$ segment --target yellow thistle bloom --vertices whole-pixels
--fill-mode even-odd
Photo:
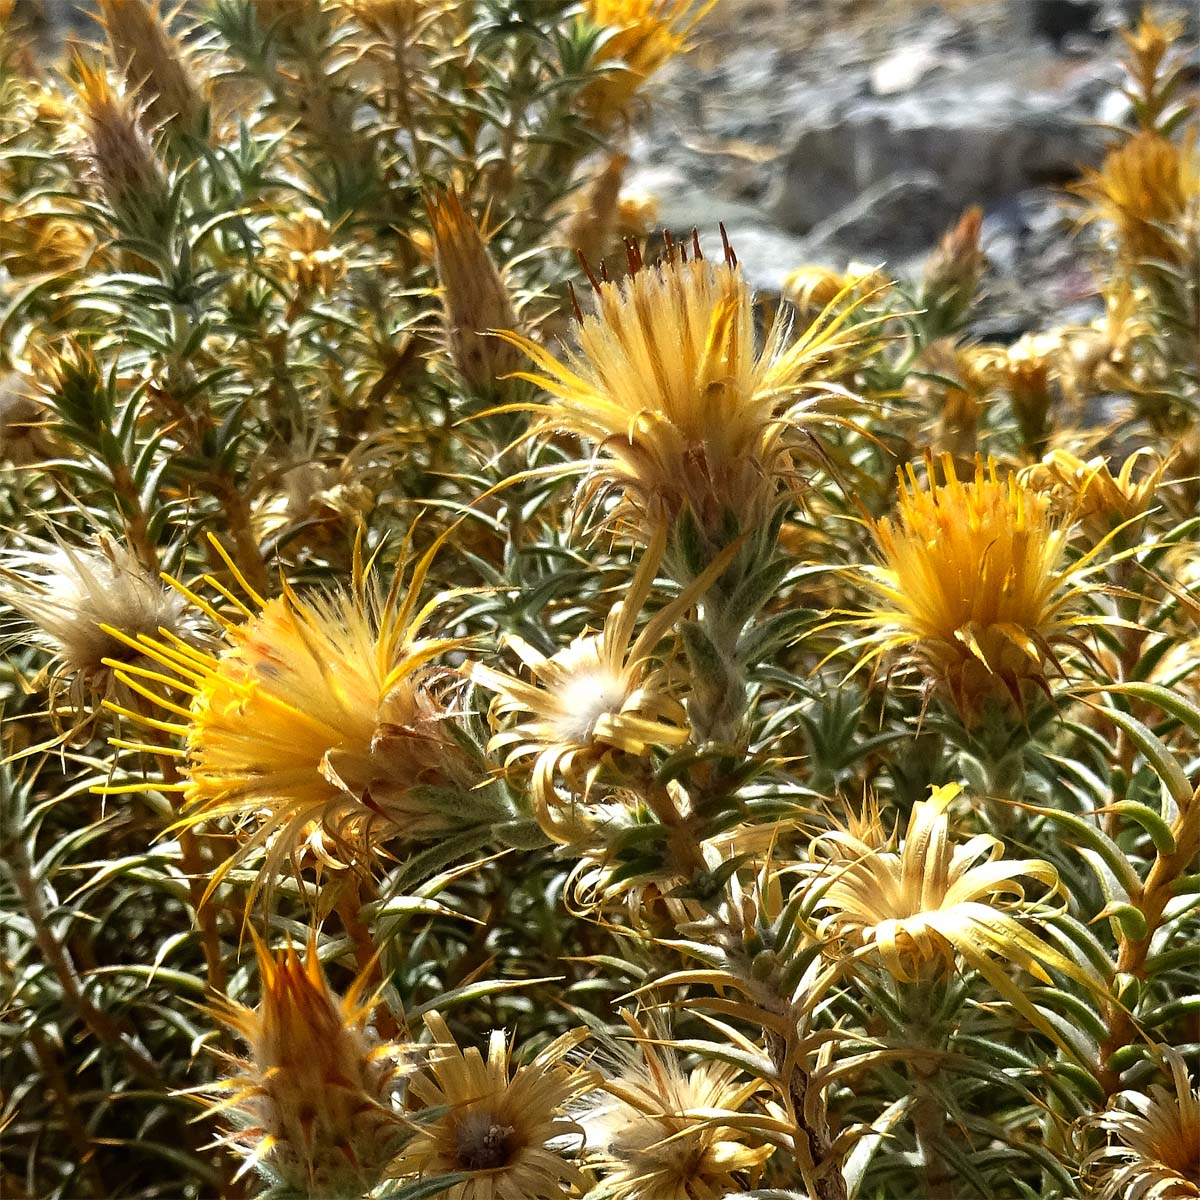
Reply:
[[[489,741],[489,753],[503,754],[506,767],[533,757],[531,792],[536,818],[548,836],[569,841],[576,819],[555,811],[563,806],[554,786],[559,777],[576,797],[586,797],[601,768],[621,756],[643,757],[655,748],[672,750],[688,742],[689,728],[685,708],[671,694],[666,669],[649,667],[655,648],[694,595],[694,587],[652,617],[635,638],[636,623],[652,587],[662,549],[662,538],[645,555],[624,599],[613,606],[601,633],[582,636],[548,659],[516,635],[506,639],[534,677],[526,681],[477,663],[470,674],[477,685],[496,693],[489,710],[493,728],[513,714],[521,718],[513,728],[502,728]]]
[[[1089,1156],[1084,1173],[1096,1200],[1185,1200],[1200,1197],[1200,1092],[1190,1084],[1183,1056],[1175,1050],[1162,1049],[1172,1077],[1172,1088],[1152,1084],[1146,1092],[1123,1091],[1111,1108],[1091,1119],[1090,1124],[1107,1133],[1114,1142]]]
[[[625,1048],[617,1073],[605,1080],[581,1121],[587,1133],[588,1164],[602,1176],[599,1192],[610,1200],[689,1200],[726,1195],[746,1187],[746,1175],[756,1172],[775,1150],[755,1135],[743,1109],[762,1085],[759,1079],[745,1079],[737,1068],[727,1063],[704,1062],[688,1071],[681,1064],[679,1054],[660,1043],[631,1013],[621,1012],[633,1034],[634,1048]]]
[[[227,619],[181,584],[174,584],[222,627],[226,646],[217,654],[197,649],[169,636],[124,639],[169,672],[124,667],[117,678],[178,719],[160,722],[131,711],[127,715],[185,739],[183,774],[184,825],[226,818],[248,837],[215,875],[210,890],[231,867],[265,844],[269,848],[255,888],[276,879],[283,864],[297,865],[306,850],[332,868],[371,862],[382,842],[399,837],[422,838],[463,823],[466,813],[441,811],[428,801],[429,789],[470,787],[477,781],[447,728],[446,671],[429,665],[457,641],[416,636],[439,601],[418,608],[416,599],[436,546],[419,560],[405,594],[400,571],[385,596],[356,556],[353,590],[302,598],[286,587],[283,597],[265,600],[237,576],[256,608],[249,608],[208,576],[205,580],[238,607],[239,619]],[[145,681],[168,685],[192,698],[186,708],[159,695]]]
[[[1149,260],[1159,260],[1182,266],[1188,263],[1190,237],[1200,228],[1200,157],[1195,130],[1181,143],[1176,143],[1156,132],[1142,131],[1109,152],[1099,170],[1090,170],[1072,190],[1093,204],[1089,219],[1105,221],[1115,229],[1122,256],[1129,266]]]
[[[342,248],[334,244],[332,228],[318,210],[307,208],[288,214],[272,229],[267,238],[269,259],[279,264],[285,277],[296,286],[298,294],[289,309],[289,320],[296,316],[313,292],[328,296],[346,272],[347,264]]]
[[[915,663],[933,683],[946,690],[966,721],[974,719],[987,701],[1008,694],[1019,707],[1022,703],[1022,684],[1029,680],[1045,690],[1048,667],[1062,670],[1055,647],[1065,645],[1087,651],[1078,635],[1082,629],[1105,618],[1078,613],[1079,601],[1096,587],[1087,578],[1105,564],[1096,560],[1105,543],[1099,543],[1075,563],[1064,562],[1069,529],[1052,515],[1049,498],[1021,484],[1013,473],[1001,480],[995,463],[976,457],[974,479],[961,483],[949,455],[942,455],[942,483],[931,455],[927,457],[929,478],[922,486],[911,464],[901,472],[897,515],[870,522],[883,563],[865,569],[865,583],[875,605],[847,622],[872,629],[855,647],[866,645],[857,666],[875,663],[880,657],[899,651],[903,663]]]
[[[517,322],[510,295],[487,249],[488,237],[463,206],[458,193],[451,189],[431,196],[427,202],[438,276],[443,291],[446,332],[451,358],[466,384],[477,395],[485,396],[495,391],[500,380],[516,370],[519,360],[512,347],[487,332],[496,328],[511,329]]]
[[[716,4],[718,0],[585,0],[584,11],[590,24],[611,32],[594,57],[596,66],[610,68],[604,75],[585,86],[579,98],[580,105],[596,128],[606,129],[619,119],[628,115],[632,101],[647,79],[672,58],[686,49],[687,39],[700,21]]]
[[[858,262],[850,262],[843,273],[823,265],[804,265],[788,273],[782,282],[781,293],[803,318],[810,319],[818,314],[839,297],[868,293],[877,293],[891,286],[891,281],[877,268]]]
[[[992,980],[998,975],[991,956],[1024,968],[1043,982],[1050,982],[1042,963],[1060,966],[1065,959],[1017,918],[1038,913],[1038,906],[1026,902],[1022,877],[1040,883],[1052,894],[1061,886],[1054,866],[1041,860],[1003,860],[1004,843],[988,835],[978,835],[961,846],[951,842],[947,809],[961,790],[956,784],[932,789],[931,799],[914,804],[905,839],[895,851],[882,848],[878,815],[865,827],[822,834],[811,843],[813,911],[821,915],[817,934],[858,953],[868,949],[899,982],[915,981],[927,967],[939,974],[952,968],[957,954]]]
[[[535,362],[542,372],[521,375],[556,397],[551,403],[530,406],[536,417],[530,437],[561,430],[594,443],[592,490],[619,489],[638,522],[653,525],[688,504],[706,529],[716,527],[724,510],[733,510],[748,529],[769,511],[778,478],[790,474],[800,428],[815,421],[846,422],[836,414],[854,407],[849,391],[830,381],[844,377],[872,342],[875,320],[850,323],[859,301],[828,310],[788,345],[788,321],[779,313],[756,354],[751,292],[726,241],[724,263],[704,260],[693,237],[694,254],[668,239],[664,256],[647,266],[634,247],[629,250],[631,275],[620,283],[594,280],[598,311],[577,321],[579,346],[561,361],[527,338],[509,333],[501,334]]]
[[[257,1010],[228,999],[218,1000],[214,1014],[243,1038],[250,1052],[247,1059],[236,1059],[234,1076],[204,1088],[213,1115],[231,1115],[233,1127],[221,1143],[233,1147],[244,1159],[239,1176],[256,1167],[289,1189],[312,1198],[359,1197],[378,1184],[403,1139],[404,1121],[390,1103],[404,1055],[413,1048],[380,1041],[369,1027],[374,1000],[362,997],[370,971],[362,971],[340,1002],[331,991],[317,956],[314,934],[302,963],[290,942],[282,953],[274,956],[256,939],[263,997]]]
[[[526,1065],[511,1069],[511,1043],[500,1029],[491,1034],[486,1062],[476,1047],[461,1051],[440,1014],[428,1013],[424,1021],[435,1042],[430,1069],[413,1077],[409,1090],[410,1104],[418,1103],[438,1112],[418,1126],[417,1133],[390,1169],[391,1176],[430,1178],[461,1173],[467,1176],[443,1193],[451,1200],[554,1200],[585,1184],[582,1172],[564,1156],[572,1137],[582,1140],[578,1124],[565,1115],[566,1106],[595,1082],[590,1072],[568,1068],[560,1059],[587,1037],[584,1029],[565,1034],[548,1045]]]

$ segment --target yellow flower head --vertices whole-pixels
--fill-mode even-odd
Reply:
[[[610,32],[598,50],[595,59],[596,66],[611,68],[604,75],[588,84],[580,95],[580,105],[595,128],[606,129],[619,119],[628,115],[631,102],[648,78],[674,56],[685,50],[688,37],[705,14],[713,8],[718,0],[585,0],[584,10],[589,23]]]
[[[373,1001],[362,997],[369,971],[362,972],[340,1002],[330,990],[312,938],[303,962],[291,944],[275,956],[256,940],[263,998],[257,1010],[228,999],[218,1000],[215,1014],[245,1040],[250,1055],[236,1061],[235,1075],[208,1088],[213,1114],[231,1115],[233,1127],[223,1141],[244,1156],[240,1175],[255,1167],[303,1195],[329,1197],[360,1196],[379,1183],[403,1136],[403,1119],[390,1103],[404,1048],[379,1041],[369,1027]]]
[[[1174,142],[1157,132],[1143,131],[1108,152],[1099,170],[1090,170],[1073,190],[1093,204],[1089,219],[1102,221],[1114,227],[1123,259],[1129,266],[1153,259],[1184,267],[1188,263],[1190,237],[1200,228],[1200,151],[1194,129],[1182,142]]]
[[[1090,1123],[1109,1135],[1110,1143],[1090,1156],[1085,1167],[1085,1176],[1097,1200],[1192,1200],[1200,1196],[1200,1092],[1191,1085],[1183,1056],[1173,1049],[1162,1050],[1171,1074],[1171,1088],[1153,1084],[1147,1091],[1124,1091],[1107,1111],[1092,1118]]]
[[[835,413],[852,405],[847,389],[831,381],[845,377],[869,340],[870,321],[850,322],[856,303],[828,310],[789,345],[787,319],[779,313],[756,353],[751,293],[727,241],[723,263],[705,260],[693,235],[693,251],[668,239],[664,256],[647,266],[633,246],[629,247],[630,275],[619,283],[593,279],[597,312],[577,319],[579,351],[568,351],[561,362],[531,340],[512,334],[502,335],[525,352],[543,372],[521,375],[553,395],[551,403],[532,406],[536,419],[530,436],[566,431],[594,444],[592,490],[619,490],[636,523],[653,525],[688,504],[705,528],[715,527],[723,510],[733,510],[749,528],[770,506],[778,478],[789,474],[800,427],[816,420],[841,420]]]
[[[246,836],[240,848],[214,876],[213,887],[231,867],[262,846],[270,847],[258,879],[269,885],[284,864],[296,866],[307,850],[331,868],[370,863],[382,842],[399,837],[420,839],[461,824],[468,814],[431,808],[428,788],[465,787],[476,782],[447,727],[446,672],[429,665],[456,641],[417,636],[438,601],[417,609],[417,596],[434,550],[422,557],[404,593],[400,571],[386,595],[377,588],[367,566],[356,560],[353,590],[301,598],[285,586],[283,597],[263,600],[238,576],[256,608],[251,609],[225,592],[241,611],[238,621],[223,617],[181,584],[175,585],[222,626],[226,645],[218,654],[199,650],[167,635],[129,640],[170,674],[127,666],[116,674],[131,687],[178,718],[173,722],[158,721],[128,710],[127,715],[184,738],[183,824],[194,825],[224,817]],[[186,709],[151,690],[145,681],[168,684],[191,697]]]
[[[288,278],[304,296],[316,290],[327,296],[345,273],[347,265],[343,250],[333,242],[333,229],[318,210],[307,208],[286,216],[269,234],[271,257],[279,263]]]
[[[1030,680],[1045,690],[1048,667],[1061,669],[1055,647],[1064,644],[1085,650],[1077,633],[1100,618],[1079,614],[1076,606],[1089,589],[1087,577],[1099,568],[1095,561],[1103,542],[1071,565],[1064,561],[1069,529],[1052,515],[1049,498],[1021,484],[1013,474],[1001,480],[995,463],[976,458],[974,479],[960,482],[949,454],[941,456],[942,483],[931,455],[927,459],[929,477],[922,485],[911,464],[900,474],[898,514],[871,522],[882,563],[866,569],[865,583],[874,605],[851,622],[870,628],[859,666],[896,651],[947,691],[965,719],[974,719],[987,701],[1007,694],[1020,707],[1023,683]]]
[[[393,1176],[427,1178],[463,1173],[466,1177],[443,1193],[451,1200],[555,1200],[585,1182],[579,1169],[564,1156],[571,1138],[580,1139],[579,1126],[564,1113],[567,1105],[594,1083],[590,1072],[568,1068],[560,1059],[584,1040],[587,1032],[580,1029],[556,1039],[524,1066],[511,1068],[511,1044],[501,1029],[491,1034],[486,1061],[474,1046],[463,1053],[438,1013],[429,1013],[424,1021],[435,1042],[430,1068],[412,1078],[409,1101],[435,1111],[429,1120],[418,1120],[418,1131],[389,1171]]]
[[[743,1078],[739,1070],[727,1063],[707,1062],[685,1071],[676,1052],[664,1046],[630,1012],[621,1013],[633,1033],[634,1046],[625,1050],[617,1072],[603,1081],[582,1121],[587,1136],[588,1164],[600,1173],[602,1194],[613,1200],[693,1200],[697,1197],[722,1196],[746,1187],[745,1173],[756,1172],[775,1149],[752,1134],[744,1107],[761,1086],[761,1080]]]
[[[687,743],[689,732],[686,711],[671,694],[666,670],[649,666],[653,652],[691,597],[691,589],[650,619],[635,638],[635,625],[655,579],[662,543],[646,552],[625,598],[613,607],[600,633],[582,636],[548,659],[515,635],[506,639],[533,675],[528,682],[478,663],[473,667],[472,680],[496,694],[489,711],[493,727],[500,727],[489,743],[489,753],[503,753],[507,766],[533,757],[531,793],[536,817],[548,836],[570,841],[575,819],[556,810],[562,807],[555,785],[560,778],[575,796],[584,798],[603,766],[622,756],[643,757],[653,748],[672,749]],[[503,728],[504,719],[515,714],[520,719],[513,728]]]
[[[939,974],[952,969],[956,955],[991,979],[1003,976],[993,965],[994,957],[1025,969],[1048,983],[1043,963],[1061,966],[1064,960],[1049,944],[1025,927],[1020,918],[1038,913],[1038,906],[1026,901],[1024,879],[1035,880],[1053,893],[1060,887],[1056,868],[1041,860],[1003,860],[1004,843],[988,835],[979,835],[958,846],[950,838],[948,807],[961,790],[956,784],[933,789],[930,799],[914,804],[906,835],[896,850],[882,846],[877,814],[870,828],[838,830],[817,837],[811,846],[813,913],[821,914],[817,932],[841,948],[876,958],[897,981],[912,981],[929,971]]]

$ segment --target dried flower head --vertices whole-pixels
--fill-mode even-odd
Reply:
[[[90,159],[104,196],[120,224],[123,233],[159,243],[165,230],[170,204],[167,180],[141,123],[141,114],[126,94],[113,90],[103,65],[91,66],[77,56],[74,66],[78,81],[76,85],[90,144]]]
[[[250,1051],[247,1059],[234,1059],[234,1075],[204,1089],[213,1115],[232,1120],[232,1130],[221,1140],[244,1158],[239,1176],[254,1167],[281,1185],[314,1200],[361,1196],[380,1182],[386,1167],[403,1142],[405,1125],[391,1102],[404,1059],[414,1049],[380,1041],[369,1026],[375,998],[363,998],[370,970],[361,973],[341,1000],[332,993],[318,958],[314,934],[302,962],[291,943],[276,955],[255,939],[263,996],[257,1010],[225,998],[217,1002],[214,1015],[240,1035]]]
[[[413,1077],[409,1090],[410,1105],[424,1105],[432,1114],[423,1120],[417,1113],[418,1132],[389,1170],[393,1176],[428,1178],[457,1174],[466,1176],[443,1193],[451,1200],[554,1200],[586,1182],[578,1168],[566,1158],[572,1140],[580,1140],[580,1127],[566,1115],[567,1105],[595,1082],[590,1072],[570,1068],[560,1060],[586,1038],[586,1030],[576,1030],[554,1040],[525,1065],[511,1068],[512,1044],[501,1029],[491,1034],[486,1061],[474,1046],[462,1052],[439,1013],[428,1013],[424,1020],[435,1044],[429,1069]]]
[[[511,297],[488,251],[488,236],[465,209],[457,192],[452,189],[430,196],[427,201],[438,275],[443,292],[446,334],[451,358],[467,386],[479,397],[493,394],[504,377],[515,371],[520,359],[511,346],[487,332],[496,329],[510,329],[517,324]]]
[[[601,1175],[601,1194],[614,1200],[694,1200],[698,1197],[717,1197],[744,1189],[748,1179],[772,1154],[774,1147],[755,1135],[744,1111],[749,1100],[762,1086],[759,1079],[747,1079],[731,1064],[708,1061],[686,1070],[680,1055],[627,1011],[621,1014],[633,1035],[633,1046],[623,1047],[617,1070],[601,1084],[581,1118],[587,1137],[588,1165]]]
[[[370,864],[388,840],[421,839],[471,820],[464,797],[448,812],[431,799],[477,782],[449,729],[451,672],[431,666],[433,659],[458,644],[452,639],[417,637],[438,602],[418,608],[418,595],[434,550],[421,557],[406,588],[400,570],[386,594],[378,587],[370,564],[356,558],[352,589],[301,598],[285,585],[284,596],[265,600],[229,564],[254,606],[250,609],[209,576],[204,580],[236,605],[234,619],[219,613],[182,584],[175,585],[221,626],[226,646],[219,654],[199,651],[170,636],[143,636],[127,641],[170,673],[126,667],[117,676],[174,716],[155,724],[185,740],[181,789],[185,803],[183,823],[193,825],[224,818],[244,836],[241,846],[214,876],[210,889],[234,866],[263,845],[269,848],[255,887],[270,886],[285,865],[297,866],[308,851],[330,868]],[[186,708],[148,688],[146,681],[168,684],[191,698]]]
[[[204,101],[187,67],[182,46],[167,30],[160,9],[161,0],[99,0],[100,16],[115,57],[130,89],[144,96],[146,121],[152,129],[166,128],[171,135],[186,134],[197,137],[202,135],[207,121]]]
[[[853,410],[853,399],[845,388],[829,381],[845,377],[873,339],[873,321],[852,322],[856,303],[828,310],[789,344],[787,319],[778,313],[756,354],[751,294],[727,240],[723,263],[705,261],[693,235],[693,252],[668,237],[663,257],[646,265],[635,246],[628,247],[630,275],[619,283],[593,279],[598,312],[577,318],[579,351],[569,351],[561,362],[528,338],[503,334],[534,361],[543,373],[522,375],[556,397],[551,403],[531,406],[536,418],[530,437],[562,430],[594,443],[591,491],[614,489],[623,494],[625,511],[643,531],[688,505],[705,529],[718,527],[725,512],[734,511],[745,529],[760,521],[772,507],[778,478],[789,475],[802,430],[816,421],[846,421],[839,413]]]
[[[60,278],[81,267],[85,255],[94,244],[82,222],[50,207],[43,201],[0,207],[0,264],[15,278],[42,275]]]
[[[1065,449],[1053,450],[1039,463],[1023,469],[1017,476],[1021,484],[1050,496],[1061,515],[1072,516],[1098,527],[1102,532],[1140,516],[1151,506],[1168,461],[1148,448],[1141,448],[1128,455],[1115,477],[1106,458],[1094,457],[1086,461]]]
[[[959,846],[951,842],[948,809],[961,790],[956,784],[933,788],[931,798],[914,804],[906,835],[895,849],[886,848],[877,812],[857,829],[838,830],[818,836],[811,845],[813,912],[822,915],[816,931],[840,949],[876,958],[895,979],[907,983],[930,971],[940,974],[953,969],[956,955],[994,982],[1008,977],[994,965],[995,958],[1025,969],[1043,982],[1050,982],[1043,964],[1061,966],[1065,959],[1023,922],[1044,912],[1044,906],[1027,901],[1022,878],[1039,883],[1052,894],[1060,888],[1057,872],[1051,864],[1040,860],[1004,860],[1004,843],[988,835],[977,835]],[[1010,982],[1000,989],[1007,995],[1013,990]]]
[[[1200,1092],[1190,1084],[1184,1058],[1178,1051],[1163,1047],[1162,1054],[1171,1073],[1171,1087],[1154,1084],[1145,1091],[1123,1091],[1108,1110],[1093,1117],[1088,1123],[1107,1134],[1110,1143],[1089,1156],[1083,1174],[1096,1200],[1189,1200],[1200,1196]]]
[[[118,686],[119,666],[145,662],[144,653],[135,645],[138,637],[158,635],[163,629],[182,642],[192,630],[184,599],[149,573],[129,550],[98,533],[95,549],[85,549],[56,537],[52,545],[7,550],[0,559],[0,602],[22,618],[10,625],[6,640],[34,645],[51,657],[40,679],[49,681],[52,708],[65,689],[69,708],[82,721],[89,699],[120,699],[130,694]]]
[[[949,695],[966,721],[973,720],[988,701],[1008,696],[1020,708],[1023,684],[1029,680],[1045,690],[1048,668],[1062,670],[1055,647],[1070,646],[1087,651],[1077,635],[1100,618],[1078,613],[1079,602],[1095,587],[1088,578],[1100,568],[1101,542],[1074,563],[1064,561],[1069,529],[1052,515],[1049,498],[1020,483],[1013,473],[1001,480],[995,462],[976,457],[974,479],[960,482],[949,454],[941,456],[941,483],[932,456],[927,456],[928,479],[922,484],[911,464],[901,472],[897,515],[871,522],[882,563],[866,569],[866,586],[873,596],[873,607],[850,621],[869,628],[859,666],[897,651]]]
[[[690,737],[686,711],[672,693],[665,668],[651,668],[652,654],[691,597],[688,593],[661,609],[634,637],[636,625],[652,587],[662,550],[661,539],[645,554],[625,597],[612,608],[601,633],[582,636],[548,659],[515,635],[506,639],[533,676],[527,681],[480,664],[472,666],[472,681],[495,694],[488,713],[496,731],[489,744],[489,753],[504,754],[506,768],[533,757],[531,792],[536,818],[548,836],[569,842],[576,822],[571,812],[576,799],[586,798],[595,779],[606,765],[620,766],[623,759],[644,757],[653,749],[671,749],[683,745]],[[566,813],[555,786],[561,779],[573,796]],[[505,728],[506,717],[517,715],[517,725]]]
[[[580,107],[594,126],[602,130],[629,116],[631,104],[646,80],[672,58],[687,49],[687,39],[705,14],[713,8],[718,0],[585,0],[584,11],[589,23],[609,32],[596,53],[595,66],[608,68],[604,75],[587,84],[579,96]]]

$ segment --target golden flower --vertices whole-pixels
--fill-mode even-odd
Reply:
[[[15,278],[37,275],[62,276],[81,266],[85,254],[94,245],[84,225],[65,213],[52,210],[42,203],[4,206],[0,211],[0,264]]]
[[[1053,895],[1061,886],[1054,866],[1041,860],[1005,860],[1003,843],[990,835],[978,835],[957,846],[951,839],[947,809],[962,789],[953,784],[931,789],[931,798],[914,804],[906,834],[897,849],[886,849],[877,811],[854,827],[819,835],[810,846],[812,911],[820,916],[816,932],[837,947],[877,960],[898,981],[911,983],[929,971],[941,974],[953,969],[956,955],[975,968],[1011,1000],[1015,987],[994,960],[1021,967],[1043,982],[1050,982],[1045,964],[1079,975],[1077,967],[1021,922],[1044,913],[1044,905],[1027,902],[1022,878],[1041,884]]]
[[[1069,529],[1053,517],[1048,497],[1020,483],[1013,473],[1002,481],[993,461],[976,457],[974,480],[960,482],[949,454],[941,455],[942,483],[931,455],[927,456],[928,479],[922,487],[911,464],[900,474],[898,514],[871,522],[883,563],[864,569],[875,606],[849,620],[872,631],[854,646],[865,645],[859,667],[897,650],[947,691],[965,719],[973,719],[987,700],[1000,697],[999,684],[1019,707],[1025,680],[1045,689],[1048,666],[1062,671],[1055,647],[1063,644],[1085,650],[1078,633],[1105,618],[1077,613],[1079,601],[1093,589],[1087,578],[1105,564],[1096,561],[1105,543],[1099,543],[1073,564],[1064,561]]]
[[[688,715],[680,702],[671,695],[665,668],[651,669],[650,660],[660,641],[695,595],[695,585],[649,620],[635,638],[636,622],[651,591],[662,550],[662,537],[645,554],[624,598],[612,608],[600,633],[581,636],[549,659],[516,635],[506,639],[533,677],[529,682],[477,663],[471,669],[472,681],[496,694],[488,711],[494,729],[512,714],[521,718],[515,726],[497,731],[489,743],[488,753],[503,753],[506,767],[533,757],[531,795],[537,820],[549,837],[570,841],[577,818],[554,811],[562,805],[555,789],[559,777],[575,796],[585,798],[601,769],[625,756],[641,758],[654,749],[675,749],[689,739]]]
[[[1200,1197],[1200,1092],[1191,1086],[1182,1054],[1164,1047],[1161,1052],[1170,1071],[1172,1086],[1152,1085],[1145,1091],[1123,1091],[1108,1110],[1091,1118],[1090,1124],[1110,1135],[1110,1144],[1091,1154],[1085,1165],[1084,1174],[1095,1200],[1183,1200]]]
[[[487,332],[494,329],[511,329],[517,321],[508,290],[487,249],[488,236],[464,208],[457,192],[452,189],[431,195],[427,200],[438,276],[443,292],[446,335],[452,360],[469,389],[483,397],[495,391],[500,380],[515,370],[520,360],[511,346]]]
[[[856,302],[825,312],[788,345],[788,321],[778,313],[756,354],[751,294],[727,241],[722,264],[705,261],[693,235],[694,254],[668,237],[664,256],[651,265],[644,264],[636,247],[629,247],[630,276],[619,283],[593,280],[599,312],[577,318],[579,351],[567,351],[563,362],[529,339],[510,333],[501,334],[536,362],[542,373],[521,375],[556,397],[551,403],[530,405],[535,417],[530,437],[565,431],[595,443],[592,489],[619,489],[635,517],[652,525],[688,504],[706,530],[716,528],[731,509],[748,529],[771,508],[778,478],[792,473],[792,453],[801,442],[800,429],[816,421],[847,422],[837,414],[853,406],[849,392],[837,383],[873,343],[874,319],[852,323]]]
[[[445,694],[452,673],[429,665],[457,641],[417,636],[438,600],[419,608],[417,597],[437,545],[418,561],[406,590],[400,570],[385,595],[356,554],[352,589],[301,598],[285,585],[283,597],[263,600],[226,559],[255,608],[249,608],[209,576],[204,580],[237,606],[237,620],[223,616],[182,584],[171,582],[221,627],[226,645],[219,654],[198,650],[172,636],[121,638],[168,672],[126,666],[116,672],[123,682],[176,719],[160,722],[119,707],[115,710],[182,738],[184,825],[225,818],[249,835],[211,880],[210,891],[233,866],[264,845],[269,848],[254,890],[276,879],[284,863],[296,864],[306,850],[331,868],[370,863],[384,841],[395,838],[420,839],[470,822],[469,801],[460,790],[477,782],[447,725],[452,713]],[[164,684],[191,697],[186,708],[146,685]]]
[[[891,286],[891,281],[877,268],[858,262],[850,262],[843,273],[823,265],[806,265],[796,268],[785,276],[781,286],[781,295],[793,305],[802,319],[811,319],[838,299],[869,294],[877,294]]]
[[[579,98],[580,107],[597,129],[606,129],[619,119],[628,116],[630,104],[647,79],[672,58],[686,49],[687,39],[700,21],[716,4],[718,0],[585,0],[584,12],[589,23],[609,33],[597,50],[594,61],[596,67],[609,68],[603,75],[584,86]]]
[[[1021,484],[1050,496],[1061,513],[1086,521],[1094,518],[1103,532],[1143,514],[1150,507],[1168,462],[1148,448],[1141,448],[1128,455],[1116,476],[1112,474],[1107,459],[1099,456],[1085,461],[1066,449],[1054,449],[1038,463],[1020,470],[1018,480]],[[1134,473],[1143,463],[1145,468],[1136,479]]]
[[[96,549],[86,549],[55,538],[53,545],[7,550],[0,559],[0,601],[24,619],[10,626],[7,640],[33,645],[51,657],[42,678],[49,680],[52,708],[65,687],[69,706],[82,721],[87,697],[118,699],[129,694],[119,687],[119,666],[144,662],[143,652],[129,641],[165,630],[181,641],[191,630],[183,599],[152,576],[130,551],[101,533],[95,534]]]
[[[220,1144],[232,1146],[244,1159],[239,1176],[256,1167],[282,1186],[314,1200],[361,1196],[382,1181],[384,1170],[403,1142],[404,1118],[390,1105],[404,1054],[413,1048],[380,1041],[369,1026],[375,998],[363,996],[371,968],[362,971],[340,1002],[329,988],[312,935],[303,963],[290,943],[276,956],[255,938],[263,998],[257,1010],[222,997],[214,1008],[215,1015],[244,1039],[250,1053],[247,1059],[234,1059],[235,1075],[203,1089],[213,1116],[232,1117],[232,1128]]]
[[[424,1122],[417,1113],[418,1132],[389,1170],[392,1176],[430,1178],[460,1173],[467,1176],[443,1193],[450,1200],[555,1200],[585,1182],[580,1170],[564,1156],[572,1138],[582,1138],[579,1126],[565,1114],[567,1105],[594,1083],[590,1072],[570,1069],[560,1060],[587,1037],[585,1029],[576,1030],[552,1041],[526,1065],[511,1069],[512,1045],[502,1030],[492,1032],[486,1061],[475,1047],[462,1052],[439,1013],[427,1013],[424,1021],[435,1042],[430,1068],[412,1078],[409,1090],[410,1106],[418,1102],[434,1112]]]
[[[1188,233],[1200,229],[1200,153],[1197,146],[1197,134],[1194,130],[1179,144],[1154,131],[1142,131],[1108,152],[1099,170],[1087,170],[1082,181],[1071,190],[1093,204],[1088,219],[1105,221],[1115,228],[1122,256],[1129,266],[1156,259],[1184,267],[1190,254]]]
[[[78,79],[76,89],[81,103],[90,145],[90,158],[106,200],[122,225],[122,232],[157,243],[162,240],[169,214],[170,202],[167,180],[142,126],[139,112],[127,96],[113,90],[103,65],[91,66],[77,56],[73,65]]]
[[[1048,332],[1026,334],[1008,347],[976,346],[967,351],[964,360],[968,375],[974,385],[985,392],[999,390],[1008,397],[1023,443],[1028,447],[1041,447],[1050,432],[1051,414],[1058,408],[1065,381],[1071,374],[1071,364],[1065,334],[1057,329]]]
[[[280,264],[286,276],[298,289],[297,305],[301,304],[314,290],[328,296],[345,273],[347,265],[342,248],[334,244],[332,228],[319,211],[309,207],[286,215],[268,236],[268,255]]]
[[[118,65],[124,73],[127,86],[145,96],[145,114],[151,128],[167,127],[169,131],[198,137],[203,134],[207,120],[204,102],[185,65],[183,49],[167,32],[160,10],[160,0],[99,0],[100,16]]]
[[[739,1069],[727,1063],[706,1061],[686,1071],[678,1053],[666,1046],[628,1011],[621,1014],[633,1034],[634,1048],[624,1047],[617,1071],[600,1085],[581,1121],[587,1136],[587,1164],[601,1175],[600,1193],[612,1200],[695,1200],[699,1197],[716,1197],[742,1190],[775,1149],[756,1137],[743,1109],[762,1085],[760,1079],[745,1079]]]

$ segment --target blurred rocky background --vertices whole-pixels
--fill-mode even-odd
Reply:
[[[1085,230],[1064,238],[1076,217],[1061,188],[1103,157],[1107,125],[1120,124],[1129,113],[1113,38],[1137,21],[1142,4],[1131,0],[720,0],[693,34],[693,51],[668,63],[648,90],[651,100],[630,136],[622,191],[659,225],[685,237],[695,225],[710,245],[722,220],[753,284],[767,294],[778,292],[786,276],[799,265],[886,265],[901,278],[913,274],[943,232],[971,205],[982,206],[984,243],[991,265],[990,286],[972,332],[1005,342],[1048,322],[1086,322],[1102,311],[1085,255]],[[93,37],[88,0],[15,0],[38,28],[42,54],[55,54],[66,41]],[[1168,1],[1151,5],[1155,15],[1183,21],[1193,46],[1200,30],[1200,8]],[[1184,87],[1200,87],[1200,60],[1194,52]],[[560,0],[506,0],[517,11]]]

